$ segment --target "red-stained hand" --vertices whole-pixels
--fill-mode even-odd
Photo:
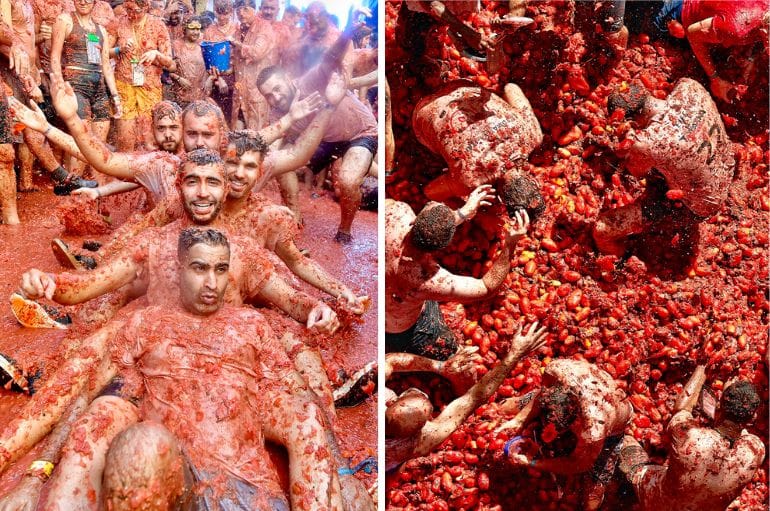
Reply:
[[[44,297],[48,299],[52,299],[56,288],[56,280],[52,275],[33,268],[23,274],[20,289],[20,294],[30,299],[38,299]]]
[[[309,330],[325,334],[332,334],[339,328],[340,324],[337,315],[329,306],[322,302],[319,302],[310,312],[307,319],[306,325]]]

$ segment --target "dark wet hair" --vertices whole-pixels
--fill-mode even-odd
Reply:
[[[608,97],[607,102],[608,115],[610,115],[619,108],[624,110],[625,114],[625,118],[631,118],[640,112],[649,94],[645,89],[636,85],[631,85],[627,92],[622,93],[617,91],[612,92]]]
[[[368,36],[370,36],[373,32],[371,28],[367,26],[364,26],[357,30],[353,37],[354,46],[357,48],[362,48],[363,39]]]
[[[229,144],[234,146],[238,157],[242,156],[245,152],[255,151],[264,154],[268,152],[268,146],[260,134],[253,130],[238,130],[228,133]]]
[[[731,385],[724,390],[721,400],[720,405],[724,418],[730,420],[739,424],[743,424],[751,420],[760,403],[760,399],[754,385],[747,381],[742,380]]]
[[[229,252],[230,246],[227,237],[220,231],[213,229],[206,229],[194,227],[190,227],[182,230],[179,234],[177,252],[178,260],[182,260],[187,254],[192,247],[198,244],[205,244],[209,246],[221,246],[227,248]]]
[[[270,79],[274,75],[280,74],[281,75],[285,75],[285,71],[279,66],[269,66],[264,69],[259,73],[257,77],[256,82],[257,87],[261,87],[263,83]]]
[[[301,13],[300,9],[293,5],[288,5],[284,10],[284,17],[286,14],[293,15],[301,15]]]
[[[182,112],[182,117],[183,121],[190,113],[196,117],[204,117],[211,114],[214,114],[220,122],[220,127],[223,133],[227,133],[227,124],[223,113],[220,107],[212,100],[197,100],[188,104]]]
[[[233,4],[234,9],[238,9],[242,7],[249,7],[255,9],[256,9],[255,1],[253,0],[235,0]]]
[[[199,166],[212,165],[222,166],[223,162],[219,154],[206,148],[201,148],[188,152],[186,155],[184,163],[192,163]]]
[[[214,0],[214,13],[222,13],[231,12],[234,10],[233,5],[233,0]]]
[[[155,123],[167,117],[172,119],[181,118],[182,110],[178,104],[172,101],[164,100],[155,104],[152,110],[152,121]]]
[[[501,200],[505,204],[508,215],[512,218],[518,210],[526,210],[529,216],[530,222],[534,223],[542,214],[546,210],[545,202],[541,193],[539,185],[534,179],[525,176],[517,175],[505,179],[501,193]]]
[[[446,247],[451,241],[455,231],[455,216],[453,210],[444,204],[438,204],[429,208],[425,208],[417,215],[411,230],[412,243],[417,248],[424,251],[434,251]]]
[[[543,422],[554,424],[558,430],[562,431],[566,429],[577,419],[579,410],[579,400],[577,395],[561,384],[549,387],[542,388],[538,401],[541,411],[540,415]]]

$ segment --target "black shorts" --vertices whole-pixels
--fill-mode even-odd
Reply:
[[[101,72],[90,72],[82,71],[74,72],[65,70],[65,79],[69,81],[77,98],[78,104],[78,117],[84,120],[102,121],[110,119],[110,98]]]
[[[321,142],[307,165],[315,175],[319,173],[335,160],[344,155],[350,147],[365,147],[373,156],[377,151],[377,138],[372,136],[365,136],[350,141],[330,142]]]
[[[445,360],[452,356],[457,350],[458,346],[453,334],[445,322],[438,303],[434,301],[426,301],[422,312],[413,326],[401,333],[386,333],[386,352],[403,352],[415,354],[437,360]]]
[[[215,495],[213,490],[205,485],[207,480],[218,479],[217,475],[203,470],[198,470],[188,462],[188,467],[192,474],[196,489],[192,498],[192,510],[199,511],[290,511],[289,503],[284,495],[266,495],[264,491],[250,483],[229,475],[224,476],[224,493]],[[200,492],[199,483],[203,483],[204,489]]]

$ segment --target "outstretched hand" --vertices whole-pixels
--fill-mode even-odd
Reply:
[[[471,386],[477,382],[480,376],[479,369],[483,359],[478,353],[478,347],[474,346],[462,346],[455,354],[444,362],[441,369],[440,374],[450,382],[456,395],[463,395]]]
[[[517,210],[511,223],[506,225],[507,235],[506,241],[511,245],[518,241],[522,237],[526,234],[529,228],[530,224],[529,216],[525,209]]]
[[[44,113],[35,102],[31,99],[29,108],[12,96],[8,98],[10,108],[14,116],[15,120],[36,131],[41,132],[45,131],[49,125]]]
[[[70,84],[64,81],[63,78],[55,73],[51,73],[50,78],[50,84],[52,100],[58,115],[66,122],[76,117],[78,108],[77,98]]]
[[[290,117],[293,123],[320,110],[324,103],[324,100],[320,93],[314,92],[301,100],[295,100],[290,107],[289,112]]]
[[[478,187],[471,192],[464,206],[461,207],[459,211],[466,220],[473,218],[481,207],[491,205],[495,197],[495,190],[489,183]]]
[[[347,89],[347,80],[343,72],[335,72],[330,75],[329,81],[325,90],[325,95],[328,102],[333,105],[338,105],[346,95]]]
[[[512,352],[514,348],[518,349],[521,353],[526,354],[533,352],[545,344],[547,333],[545,326],[538,329],[538,322],[533,322],[526,333],[522,335],[522,327],[521,325],[513,338],[512,343]]]

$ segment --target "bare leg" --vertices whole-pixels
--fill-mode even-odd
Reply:
[[[284,203],[293,213],[298,224],[302,224],[302,218],[299,203],[299,185],[297,175],[293,172],[287,172],[277,177],[281,192],[281,195]]]
[[[321,410],[312,398],[302,397],[296,393],[289,394],[272,392],[268,392],[264,401],[263,430],[266,438],[273,440],[285,446],[289,455],[290,495],[292,509],[335,510],[343,510],[339,478],[336,471],[336,462],[327,441],[327,432],[329,428],[324,422]]]
[[[47,142],[43,134],[28,128],[23,131],[24,140],[32,153],[37,159],[44,170],[50,174],[60,167],[60,163],[55,156],[53,151]]]
[[[103,120],[101,121],[95,121],[91,123],[91,129],[94,135],[104,142],[106,142],[109,133],[110,125],[110,120]],[[101,185],[105,184],[109,181],[104,175],[98,172],[92,170],[93,178]]]
[[[117,139],[117,152],[133,152],[136,144],[135,123],[135,119],[116,119]]]
[[[17,146],[17,152],[20,169],[20,174],[19,178],[18,191],[23,192],[34,191],[32,175],[34,161],[34,157],[29,147],[25,142]]]
[[[627,237],[634,234],[639,234],[645,231],[646,225],[642,215],[641,205],[637,202],[605,212],[600,214],[593,229],[593,237],[598,249],[604,253],[622,256],[625,252],[627,247],[625,242]]]
[[[116,437],[107,452],[104,470],[102,502],[104,508],[114,511],[144,509],[175,509],[187,495],[188,485],[185,479],[185,461],[175,437],[161,424],[150,422],[144,422],[131,426]]]
[[[17,212],[16,197],[16,178],[14,168],[14,150],[12,144],[0,144],[0,206],[2,209],[2,220],[5,225],[17,225],[20,223]]]
[[[54,511],[96,509],[102,487],[102,474],[109,445],[116,436],[138,420],[138,412],[135,406],[117,396],[103,396],[94,400],[85,413],[75,424],[64,448],[58,468],[50,483],[51,487],[44,508]]]
[[[361,199],[360,186],[369,169],[372,159],[372,153],[364,147],[351,147],[346,152],[342,159],[335,181],[340,200],[341,217],[338,234],[346,235],[350,238],[353,219],[360,205]]]

